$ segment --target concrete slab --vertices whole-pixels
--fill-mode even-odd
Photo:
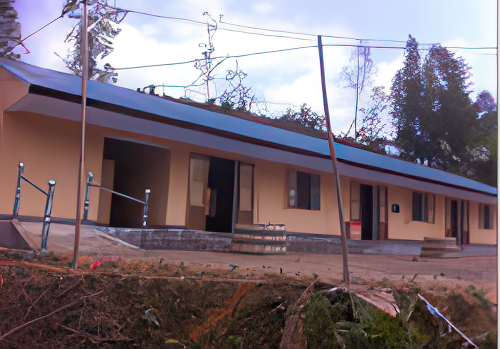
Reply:
[[[0,221],[0,247],[5,247],[14,249],[29,250],[40,248],[40,243],[37,244],[36,240],[32,238],[31,234],[27,233],[17,220],[7,220],[3,221]]]
[[[416,243],[398,243],[383,245],[376,246],[376,247],[363,250],[363,253],[368,254],[377,254],[400,255],[415,255],[419,256],[421,252],[422,244],[418,242]]]

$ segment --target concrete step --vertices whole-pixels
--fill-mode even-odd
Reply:
[[[41,237],[40,241],[36,241],[31,235],[26,232],[17,219],[12,220],[0,220],[0,247],[5,247],[15,249],[28,250],[32,250],[39,249],[41,244]]]

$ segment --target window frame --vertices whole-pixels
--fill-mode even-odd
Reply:
[[[478,212],[478,221],[479,229],[489,230],[493,230],[494,228],[494,211],[492,208],[493,205],[489,204],[479,203]],[[486,219],[486,212],[488,212],[489,219]]]
[[[285,207],[287,208],[314,211],[321,211],[321,176],[318,174],[290,169],[286,171],[286,178]],[[309,197],[307,200],[307,207],[299,207],[299,202],[304,202],[304,197],[299,197],[300,193],[299,192],[300,186],[304,186],[305,182],[299,183],[299,178],[308,178],[308,191]]]
[[[412,191],[412,205],[411,209],[412,211],[412,221],[428,223],[433,224],[435,223],[435,194],[424,192]],[[420,211],[417,211],[415,205],[417,196],[420,196],[420,199],[418,203],[420,207]]]

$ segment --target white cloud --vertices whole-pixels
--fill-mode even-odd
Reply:
[[[252,9],[256,12],[263,14],[267,14],[273,10],[274,8],[274,7],[271,3],[267,2],[261,2],[252,5]]]
[[[404,57],[403,53],[391,62],[382,62],[376,65],[377,69],[378,69],[378,73],[375,77],[375,86],[383,86],[385,87],[384,91],[387,93],[390,93],[390,89],[392,84],[392,80],[395,75],[399,69],[403,68]]]

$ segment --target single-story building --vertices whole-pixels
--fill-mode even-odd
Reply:
[[[104,83],[89,81],[86,144],[85,172],[92,172],[96,183],[142,200],[146,188],[151,189],[148,226],[174,226],[206,231],[231,232],[235,224],[282,223],[289,232],[326,235],[340,235],[333,171],[326,140],[309,136]],[[351,239],[374,240],[392,239],[421,240],[425,237],[456,237],[459,244],[497,244],[497,189],[460,176],[339,143],[335,146],[338,159],[344,213]],[[81,128],[81,84],[80,77],[6,59],[0,60],[0,216],[12,216],[19,162],[25,163],[25,176],[35,184],[45,186],[48,180],[57,181],[52,215],[56,219],[71,221],[75,216]],[[91,187],[88,220],[101,224],[122,227],[140,227],[142,219],[142,205]],[[19,213],[21,217],[42,217],[46,198],[29,186],[23,186]]]

